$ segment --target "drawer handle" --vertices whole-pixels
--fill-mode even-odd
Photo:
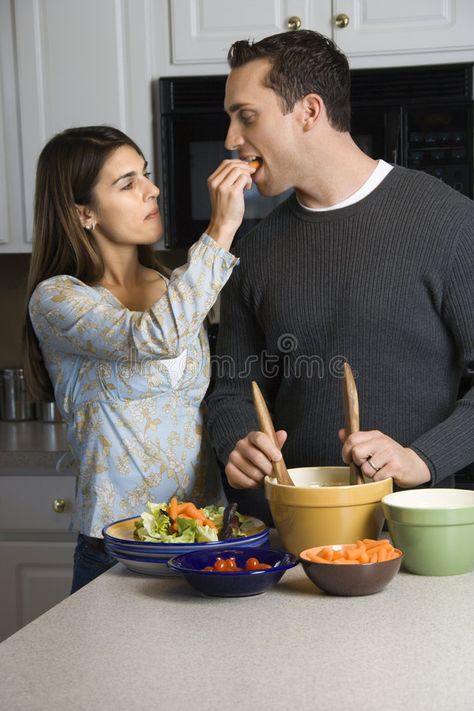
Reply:
[[[66,505],[66,501],[63,499],[54,499],[52,506],[54,512],[59,513],[60,513],[64,512]]]

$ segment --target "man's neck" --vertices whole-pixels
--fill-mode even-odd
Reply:
[[[300,203],[308,208],[326,208],[344,201],[363,186],[377,166],[377,161],[371,158],[361,151],[353,141],[349,134],[340,134],[324,144],[317,152],[317,162],[312,170],[310,169],[299,185],[295,186],[297,196]]]

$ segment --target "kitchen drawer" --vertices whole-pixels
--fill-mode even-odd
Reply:
[[[76,478],[72,476],[54,476],[0,476],[0,531],[48,531],[55,532],[72,530],[73,507],[75,498]],[[59,500],[64,500],[64,510],[55,511],[52,505]]]

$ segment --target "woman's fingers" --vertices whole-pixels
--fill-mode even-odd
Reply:
[[[222,247],[229,249],[235,234],[242,222],[245,210],[244,191],[252,186],[251,174],[256,170],[241,160],[228,160],[223,162],[213,174],[208,178],[208,186],[211,202],[212,213],[209,225],[206,231]]]
[[[208,183],[212,182],[217,185],[231,173],[236,170],[241,174],[245,174],[250,175],[255,172],[255,168],[252,167],[247,163],[238,159],[225,159],[208,178]]]

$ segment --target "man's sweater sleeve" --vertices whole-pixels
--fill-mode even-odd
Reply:
[[[242,293],[242,276],[245,271],[245,259],[235,269],[221,296],[221,316],[216,354],[213,360],[213,370],[215,378],[215,386],[206,399],[208,408],[207,425],[211,441],[222,466],[226,466],[230,452],[234,449],[238,440],[244,437],[251,431],[258,430],[258,425],[253,405],[251,386],[251,380],[257,380],[265,396],[266,386],[262,380],[260,363],[264,344],[264,336],[253,313],[249,308]]]
[[[439,483],[441,471],[443,478],[474,462],[474,385],[457,403],[451,415],[442,422],[416,439],[410,446],[429,466],[432,476],[432,485]],[[445,294],[443,316],[452,333],[456,343],[459,361],[465,365],[474,362],[474,225],[472,221],[470,227],[460,233],[449,270],[449,277]]]

